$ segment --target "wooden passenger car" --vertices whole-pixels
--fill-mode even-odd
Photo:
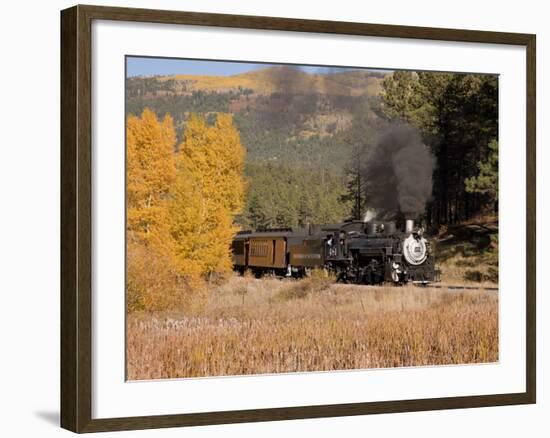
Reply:
[[[266,232],[241,232],[235,238],[232,245],[233,259],[233,263],[236,267],[249,268],[257,268],[265,270],[273,270],[286,269],[287,265],[287,243],[286,238],[289,233],[285,231],[268,231]]]

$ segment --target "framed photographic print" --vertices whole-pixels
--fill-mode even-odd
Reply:
[[[61,426],[76,432],[152,428],[536,403],[535,300],[535,35],[523,34],[88,6],[76,6],[61,12]]]

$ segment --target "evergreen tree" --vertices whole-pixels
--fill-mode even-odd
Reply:
[[[370,150],[376,138],[371,131],[370,127],[372,123],[369,119],[371,112],[369,101],[366,99],[361,99],[353,106],[353,116],[351,129],[346,134],[344,139],[350,151],[350,159],[345,169],[346,179],[346,192],[341,196],[340,200],[344,206],[349,206],[350,215],[348,218],[356,220],[361,220],[364,216],[368,200],[367,179],[364,174]]]
[[[385,115],[390,119],[403,121],[412,119],[414,109],[418,107],[419,99],[419,85],[417,73],[409,71],[401,71],[397,70],[383,80],[383,86],[381,94]]]
[[[498,80],[495,76],[466,74],[422,72],[406,74],[395,72],[383,81],[382,104],[383,115],[390,121],[397,119],[417,127],[436,158],[436,164],[433,176],[433,199],[427,206],[427,222],[431,225],[455,222],[466,219],[481,211],[483,204],[480,192],[466,190],[464,180],[478,175],[478,161],[486,161],[489,154],[489,140],[498,136]]]
[[[466,191],[470,193],[479,193],[487,196],[489,200],[493,203],[495,213],[498,209],[498,143],[496,140],[492,140],[489,144],[489,155],[487,161],[479,161],[477,164],[479,171],[477,176],[466,178],[465,183]]]

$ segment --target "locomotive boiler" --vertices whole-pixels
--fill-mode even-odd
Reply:
[[[414,221],[408,218],[398,230],[395,221],[374,221],[362,222],[356,221],[324,225],[316,225],[299,228],[281,228],[238,232],[232,243],[233,262],[235,270],[242,272],[248,269],[258,276],[268,273],[289,277],[300,277],[305,275],[311,270],[317,268],[325,269],[335,274],[338,281],[361,284],[380,284],[386,282],[397,284],[403,284],[408,282],[427,283],[439,280],[439,272],[435,267],[434,256],[430,242],[424,235],[422,228],[415,227]]]

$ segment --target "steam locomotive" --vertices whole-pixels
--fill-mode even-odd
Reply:
[[[386,282],[397,284],[412,282],[424,284],[439,280],[439,271],[435,266],[431,243],[423,235],[422,228],[415,227],[414,220],[405,220],[401,229],[397,229],[395,221],[372,221],[364,222],[354,221],[328,225],[310,226],[296,229],[288,228],[269,229],[238,232],[232,243],[232,249],[234,269],[242,273],[249,268],[257,277],[269,273],[289,277],[302,277],[315,268],[325,269],[334,274],[339,282],[363,284],[380,284]]]

